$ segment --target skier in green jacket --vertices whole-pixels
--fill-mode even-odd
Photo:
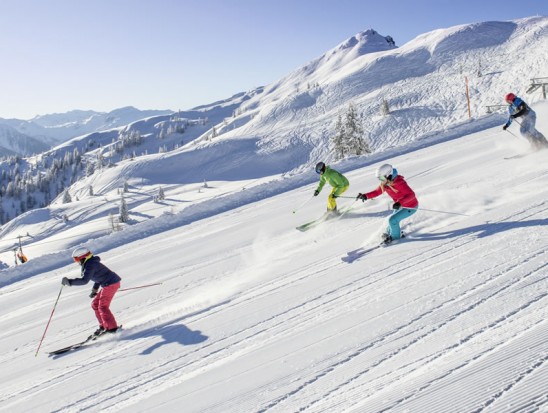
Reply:
[[[316,166],[316,173],[320,174],[320,181],[318,187],[314,192],[314,196],[318,196],[327,181],[333,188],[327,200],[327,212],[337,212],[336,198],[346,191],[349,187],[349,183],[348,179],[336,170],[332,169],[323,162],[319,162]]]

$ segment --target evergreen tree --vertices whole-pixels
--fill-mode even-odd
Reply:
[[[165,198],[165,196],[164,191],[162,187],[160,187],[158,193],[157,199],[160,200],[164,200]]]
[[[72,202],[72,199],[68,190],[65,190],[64,192],[62,201],[63,203],[64,204]]]
[[[121,195],[121,201],[119,211],[119,220],[120,222],[125,223],[129,221],[129,213],[127,205],[124,196],[123,192]]]
[[[86,176],[90,176],[94,174],[95,170],[95,166],[93,162],[88,162],[86,170]]]
[[[381,103],[381,114],[384,116],[388,116],[386,115],[390,114],[390,110],[389,108],[388,101],[385,99],[383,99]]]
[[[335,133],[332,137],[332,144],[333,144],[335,160],[339,160],[344,158],[345,154],[345,128],[343,124],[341,115],[339,113],[335,127]]]
[[[354,106],[350,104],[347,112],[344,126],[346,137],[346,145],[348,149],[348,153],[358,155],[362,155],[367,153],[371,153],[369,146],[364,137],[364,130],[358,115],[357,111]]]

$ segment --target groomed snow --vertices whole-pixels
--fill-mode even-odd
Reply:
[[[375,187],[374,169],[381,163],[390,161],[416,190],[422,209],[404,224],[409,239],[389,247],[378,249],[349,265],[341,260],[348,252],[364,245],[375,245],[391,208],[387,197],[362,203],[346,197],[338,201],[341,206],[351,205],[350,213],[301,234],[294,227],[324,213],[327,190],[310,200],[318,178],[312,173],[245,188],[249,181],[212,182],[210,188],[171,185],[166,191],[165,213],[89,243],[95,252],[123,278],[123,288],[162,282],[159,286],[119,292],[111,306],[124,331],[76,352],[50,359],[47,352],[81,340],[96,328],[88,294],[91,287],[64,287],[39,354],[34,357],[64,277],[77,277],[80,270],[71,262],[69,248],[76,240],[85,241],[96,224],[74,226],[73,232],[57,233],[52,219],[35,220],[34,226],[50,226],[29,250],[30,262],[2,273],[0,332],[0,411],[13,412],[307,412],[546,412],[548,405],[547,337],[548,180],[547,151],[531,153],[523,140],[495,127],[480,131],[470,122],[459,137],[412,145],[396,151],[340,165],[351,182],[348,197]],[[548,103],[534,105],[539,115],[538,129],[548,133]],[[195,200],[209,190],[219,193],[203,204]],[[81,214],[101,214],[82,201]],[[179,212],[177,205],[187,197],[195,203]],[[149,201],[141,209],[163,207]]]

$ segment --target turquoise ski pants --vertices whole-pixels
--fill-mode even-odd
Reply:
[[[401,233],[400,222],[404,219],[408,218],[418,210],[416,208],[410,209],[412,208],[405,208],[403,207],[398,210],[395,210],[392,214],[388,219],[388,226],[387,231],[390,236],[394,239],[401,239]]]

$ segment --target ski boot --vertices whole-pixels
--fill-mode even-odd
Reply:
[[[390,244],[393,240],[393,239],[390,234],[386,233],[383,233],[381,237],[382,237],[382,241],[381,244],[386,245]]]

